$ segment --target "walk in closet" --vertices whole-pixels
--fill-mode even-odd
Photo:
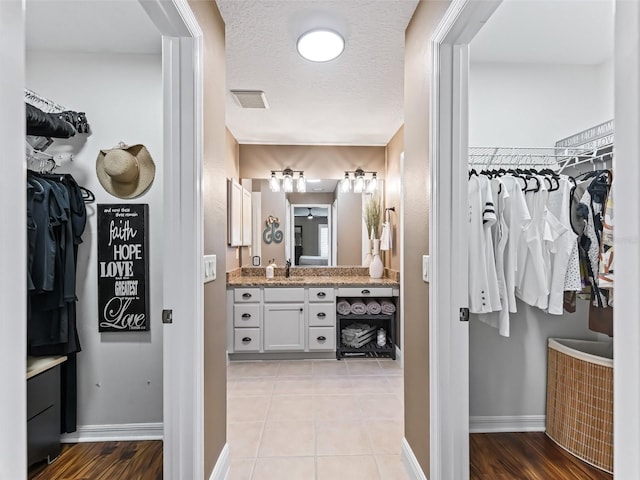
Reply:
[[[612,290],[594,289],[592,296],[585,292],[598,283],[583,282],[586,277],[598,277],[597,264],[606,262],[606,242],[599,233],[582,234],[570,217],[583,207],[595,208],[588,217],[602,222],[611,184],[614,152],[613,91],[613,2],[503,2],[470,44],[469,111],[469,212],[472,231],[469,238],[469,304],[471,312],[469,327],[469,405],[470,433],[512,432],[549,432],[548,375],[548,339],[573,339],[600,341],[612,358]],[[585,184],[597,190],[593,178],[601,180],[602,197],[583,197]],[[612,463],[594,463],[604,470],[612,469]],[[580,275],[582,264],[596,269]],[[595,317],[603,313],[610,318],[599,323]],[[613,439],[610,425],[608,433],[609,446]],[[472,479],[475,474],[471,449]],[[591,258],[593,264],[578,261]]]
[[[40,347],[31,327],[28,353],[32,355],[77,353],[77,383],[72,387],[65,381],[64,370],[71,360],[62,363],[63,407],[75,398],[78,407],[64,416],[62,442],[106,440],[114,435],[151,439],[162,439],[162,336],[161,327],[162,283],[163,173],[162,76],[161,37],[139,2],[81,2],[75,3],[26,1],[26,88],[25,100],[47,112],[59,112],[61,108],[82,113],[82,118],[69,119],[78,133],[73,135],[32,132],[54,140],[48,145],[31,142],[27,154],[28,184],[32,189],[46,181],[58,181],[77,189],[81,197],[84,229],[67,238],[76,251],[66,250],[70,262],[77,261],[76,276],[67,282],[74,290],[65,291],[65,298],[78,300],[73,306],[79,346],[62,351]],[[149,204],[149,295],[149,330],[137,332],[99,332],[97,252],[97,204]],[[97,179],[96,162],[101,150],[116,148],[121,141],[128,145],[144,144],[155,164],[155,178],[147,192],[131,201],[119,198],[108,192]],[[29,427],[29,444],[41,445],[43,435],[50,440],[51,434]],[[32,255],[34,278],[45,269],[41,254]],[[43,301],[37,300],[30,307],[32,315],[42,315]],[[28,458],[30,463],[56,457],[46,450],[43,455]],[[29,388],[28,401],[30,407],[40,390]],[[69,328],[64,337],[75,341],[75,331]],[[68,316],[66,310],[55,318]],[[43,246],[36,243],[37,254]],[[42,471],[42,463],[35,466]]]

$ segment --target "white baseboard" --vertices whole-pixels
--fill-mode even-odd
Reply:
[[[546,415],[529,415],[527,416],[475,416],[470,417],[470,433],[517,432],[532,432],[545,431],[546,419]]]
[[[226,480],[229,472],[230,466],[230,458],[229,447],[226,443],[220,454],[212,472],[208,480]]]
[[[76,432],[61,435],[61,443],[68,443],[96,442],[109,441],[132,441],[159,440],[163,440],[163,423],[141,423],[123,424],[101,425],[78,425]]]
[[[409,480],[427,480],[427,478],[420,466],[419,463],[405,437],[404,439],[403,437],[401,445],[401,456],[406,469],[408,474]]]

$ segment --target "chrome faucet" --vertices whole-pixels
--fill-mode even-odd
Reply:
[[[290,277],[290,273],[291,261],[290,259],[286,261],[285,273],[285,277],[288,278]]]

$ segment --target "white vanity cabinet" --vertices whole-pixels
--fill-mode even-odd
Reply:
[[[268,358],[268,354],[294,354],[300,357],[331,353],[336,350],[336,315],[335,290],[334,286],[316,287],[290,287],[267,286],[263,287],[240,287],[230,288],[227,293],[227,304],[229,332],[227,342],[228,352],[241,360],[244,354],[261,354]]]

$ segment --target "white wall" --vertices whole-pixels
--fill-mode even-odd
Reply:
[[[71,109],[86,112],[92,131],[91,136],[79,135],[67,141],[58,140],[47,151],[72,151],[75,156],[73,162],[65,164],[58,171],[72,173],[80,185],[87,187],[96,195],[96,203],[88,206],[88,221],[79,250],[77,291],[79,332],[82,350],[78,357],[78,425],[96,425],[158,422],[162,421],[162,283],[163,182],[161,57],[156,55],[94,54],[63,54],[27,52],[26,86]],[[116,146],[121,141],[130,144],[140,143],[145,144],[156,164],[156,177],[148,193],[130,202],[149,204],[150,226],[150,332],[130,333],[98,333],[97,304],[97,257],[96,204],[126,202],[107,193],[98,182],[95,172],[95,163],[99,150]]]
[[[613,118],[612,64],[609,62],[599,66],[573,66],[505,64],[471,64],[469,118],[470,146],[552,146],[557,140]],[[585,338],[608,338],[588,331],[587,302],[579,300],[577,313],[554,317],[519,301],[518,313],[511,316],[511,336],[507,338],[500,337],[496,330],[479,321],[472,315],[470,327],[470,416],[506,416],[541,415],[545,413],[546,389],[546,345],[548,337]]]

